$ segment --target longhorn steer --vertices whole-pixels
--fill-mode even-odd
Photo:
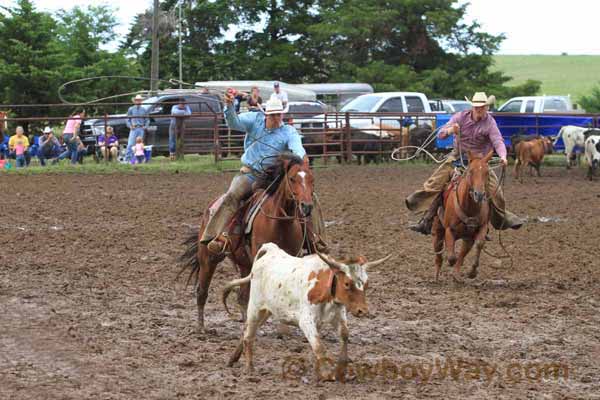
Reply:
[[[368,312],[365,294],[367,286],[367,269],[383,263],[390,257],[367,263],[365,257],[360,257],[352,262],[345,263],[339,262],[326,255],[320,254],[298,258],[288,255],[275,244],[267,243],[262,246],[256,256],[251,274],[244,278],[232,281],[225,286],[223,293],[223,302],[228,312],[226,301],[228,295],[234,287],[250,282],[251,286],[245,329],[239,344],[227,365],[232,366],[244,351],[246,362],[246,370],[249,374],[253,369],[253,344],[257,329],[271,316],[282,322],[299,326],[308,340],[315,355],[317,378],[324,378],[319,372],[319,367],[328,359],[319,335],[319,328],[323,322],[329,323],[339,331],[341,346],[336,375],[342,381],[347,363],[347,352],[348,334],[346,310],[358,317],[364,317]],[[334,376],[327,376],[328,380]]]

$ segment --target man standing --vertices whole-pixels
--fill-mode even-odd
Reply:
[[[53,162],[55,162],[61,153],[61,148],[60,143],[57,138],[53,134],[53,130],[49,127],[45,127],[42,135],[39,139],[38,144],[39,145],[38,156],[41,166],[46,166],[46,160],[54,159]]]
[[[454,150],[445,161],[424,184],[422,189],[411,194],[405,201],[407,208],[412,211],[424,214],[419,223],[408,228],[422,234],[431,234],[432,221],[442,203],[442,192],[453,177],[455,163],[460,162],[460,156],[466,156],[468,151],[484,155],[494,148],[501,161],[503,168],[507,166],[507,153],[504,141],[494,119],[488,112],[488,98],[484,92],[476,92],[472,99],[472,109],[455,113],[450,120],[440,131],[438,135],[441,140],[454,134]],[[519,229],[523,223],[521,219],[505,209],[505,199],[496,174],[490,170],[486,191],[491,203],[491,222],[495,229],[503,230],[508,228]]]
[[[255,180],[254,173],[259,172],[276,161],[276,157],[283,152],[290,151],[297,156],[307,160],[307,156],[301,142],[301,137],[294,127],[283,124],[282,118],[283,108],[281,101],[277,98],[267,101],[265,112],[249,112],[238,115],[234,108],[234,96],[233,91],[228,90],[225,96],[226,107],[225,116],[228,126],[233,130],[246,132],[244,143],[244,153],[241,159],[243,165],[239,173],[233,179],[219,208],[211,215],[200,242],[206,244],[209,252],[215,255],[223,252],[226,242],[226,227],[242,202],[252,194],[252,185]],[[319,229],[321,225],[319,220],[314,229]],[[320,214],[317,212],[312,215]]]
[[[286,92],[280,88],[280,83],[276,81],[273,86],[274,87],[274,91],[271,95],[270,99],[272,100],[272,99],[276,98],[280,100],[282,104],[284,109],[283,113],[287,112],[288,106],[288,97],[287,92]]]
[[[129,162],[133,157],[133,151],[132,149],[135,144],[138,137],[142,137],[143,141],[145,132],[148,127],[150,122],[147,111],[142,105],[143,97],[139,94],[133,99],[134,105],[130,107],[127,113],[127,126],[130,130],[126,153],[126,158]]]
[[[183,137],[184,133],[186,116],[190,116],[192,112],[189,106],[185,103],[185,99],[181,98],[178,103],[178,104],[172,107],[171,114],[172,115],[169,128],[169,146],[170,160],[173,161],[179,156],[183,158],[183,150],[180,151],[181,154],[177,154],[177,143],[180,142],[179,146],[183,149]]]

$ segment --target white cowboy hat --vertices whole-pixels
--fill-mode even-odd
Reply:
[[[133,98],[133,101],[140,100],[144,100],[143,96],[142,96],[139,94],[137,95]]]
[[[47,126],[47,127],[44,128],[43,132],[44,134],[48,133],[52,133],[52,129],[51,128]]]
[[[476,92],[473,96],[471,100],[470,100],[466,97],[465,96],[465,100],[469,101],[473,107],[479,107],[484,106],[489,104],[488,102],[488,98],[485,92]]]
[[[267,101],[265,109],[265,115],[280,114],[284,113],[284,110],[283,105],[280,99],[278,98],[272,98]]]

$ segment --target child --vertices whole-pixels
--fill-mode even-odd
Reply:
[[[16,131],[16,134],[11,137],[9,141],[9,149],[14,156],[16,161],[17,168],[21,168],[26,166],[27,162],[27,152],[29,145],[29,140],[24,134],[23,128],[19,126]]]
[[[137,137],[135,147],[135,153],[136,163],[139,164],[143,163],[145,159],[145,154],[144,149],[143,138],[141,137]]]

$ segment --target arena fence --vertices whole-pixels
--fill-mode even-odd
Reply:
[[[427,113],[387,113],[329,112],[320,115],[297,113],[285,116],[286,123],[294,126],[303,135],[303,143],[311,159],[321,159],[323,164],[334,162],[344,163],[389,160],[393,149],[403,146],[420,146],[431,135],[431,131],[446,123],[450,118],[449,114]],[[200,154],[211,155],[215,162],[239,158],[243,152],[244,142],[244,133],[227,128],[221,110],[209,110],[194,113],[185,119],[184,148],[185,154]],[[513,134],[522,133],[555,136],[563,125],[574,125],[593,128],[600,128],[600,114],[523,114],[495,113],[494,117],[508,145]],[[0,130],[13,134],[17,125],[25,126],[27,135],[40,135],[44,126],[52,126],[59,137],[68,116],[66,111],[72,111],[74,105],[54,105],[0,106],[0,110],[7,109],[12,110],[0,125]],[[81,140],[90,147],[89,154],[93,154],[98,136],[103,133],[107,126],[113,126],[121,145],[125,146],[129,130],[125,125],[126,114],[114,115],[114,112],[123,111],[132,103],[104,103],[93,105],[95,114],[86,116],[81,129]],[[145,144],[153,146],[153,155],[168,155],[168,136],[171,114],[166,112],[159,114],[150,114],[150,126],[146,133]],[[430,152],[447,152],[451,146],[451,139],[438,140],[431,145]],[[29,111],[50,110],[59,116],[42,116],[20,117],[15,111]],[[415,153],[414,149],[405,151],[399,155],[405,157]],[[104,108],[105,112],[99,112],[99,108]]]

